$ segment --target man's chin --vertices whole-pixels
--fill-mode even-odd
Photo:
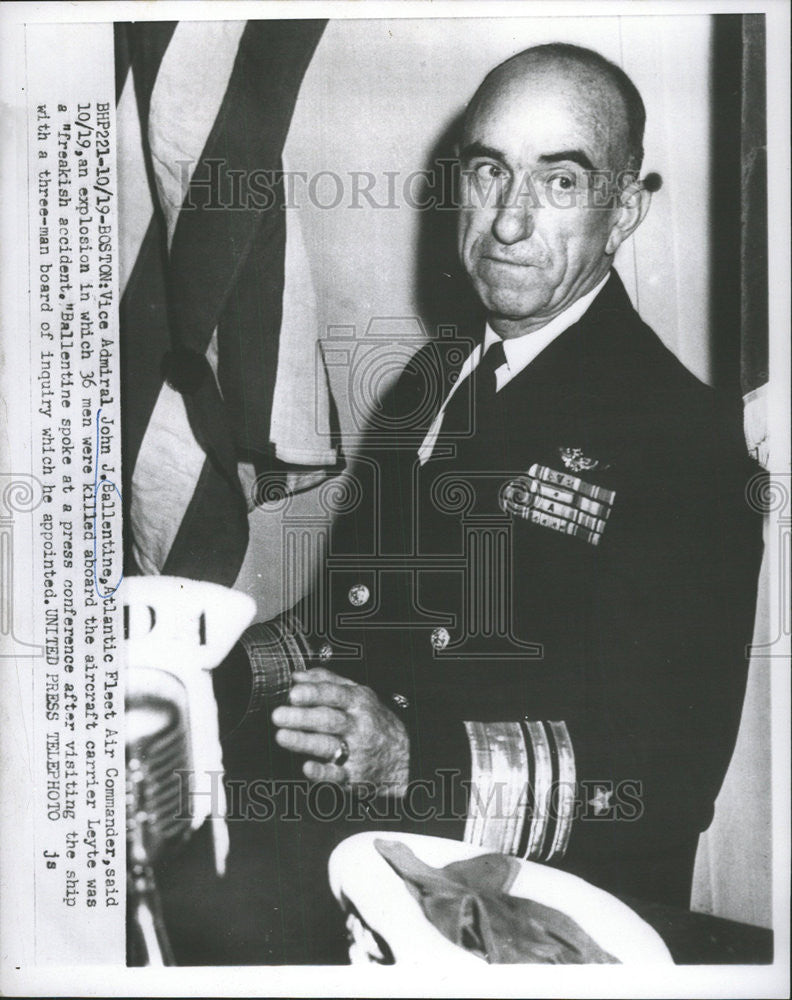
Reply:
[[[517,296],[506,294],[491,293],[485,297],[481,297],[490,316],[494,319],[513,323],[528,320],[541,313],[546,303],[545,298],[539,295],[525,296]]]

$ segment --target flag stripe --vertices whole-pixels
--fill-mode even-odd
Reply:
[[[129,30],[129,25],[117,22],[114,26],[114,52],[115,74],[115,92],[116,104],[120,102],[121,95],[128,79],[131,62],[131,42]]]
[[[162,571],[166,575],[186,576],[232,587],[238,575],[247,544],[247,512],[240,492],[230,493],[226,482],[215,474],[208,459],[204,464],[191,501],[183,517]],[[239,545],[240,537],[234,527],[243,522],[245,526],[244,545],[240,553]]]
[[[236,278],[218,325],[218,377],[235,438],[242,453],[266,454],[269,450],[271,414],[281,326],[286,234],[286,213],[278,209],[265,215],[255,234],[250,253]],[[266,415],[266,419],[250,420],[255,413]]]
[[[279,206],[264,209],[251,205],[221,212],[211,207],[213,199],[206,186],[211,174],[205,161],[219,158],[227,169],[246,171],[278,169],[300,81],[325,22],[260,21],[248,23],[241,39],[238,54],[227,92],[188,191],[189,211],[180,212],[171,248],[173,319],[176,334],[181,344],[203,353],[216,326],[227,296],[244,264],[264,216],[282,212]]]
[[[246,27],[245,21],[232,22],[179,22],[163,57],[152,92],[148,136],[160,205],[165,216],[168,246],[171,246],[174,232],[190,181],[222,107],[236,61],[241,37]],[[206,51],[211,50],[211,59],[206,59]]]
[[[331,401],[318,339],[320,331],[315,289],[298,210],[286,210],[286,240],[281,325],[281,334],[278,344],[278,363],[270,422],[270,438],[277,459],[287,463],[331,466],[337,463],[337,454],[330,433],[334,421],[330,412]],[[294,406],[294,396],[312,401],[307,405],[299,408]],[[284,167],[289,168],[287,139]]]
[[[146,134],[148,129],[149,112],[152,93],[162,60],[178,22],[163,22],[149,21],[128,25],[130,42],[130,51],[141,126],[141,134]]]
[[[119,289],[123,296],[153,217],[154,207],[148,180],[140,130],[140,123],[133,79],[129,74],[118,102],[116,118],[119,149],[123,151],[123,155],[118,157],[118,184],[119,214],[124,223],[119,228]]]
[[[145,573],[157,573],[166,563],[184,517],[193,499],[196,486],[204,470],[206,456],[192,435],[182,396],[167,385],[162,385],[137,457],[132,482],[132,502],[130,512],[134,554],[137,565]]]
[[[170,336],[167,316],[162,237],[158,220],[153,216],[120,303],[122,386],[123,437],[122,442],[126,492],[150,418],[162,386],[162,359],[170,346]]]

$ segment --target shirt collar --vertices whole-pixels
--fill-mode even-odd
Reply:
[[[498,389],[526,367],[558,336],[580,320],[607,282],[610,275],[610,270],[595,287],[574,302],[544,326],[530,333],[503,341],[508,371],[507,377],[498,379]],[[487,322],[483,344],[485,354],[492,344],[502,339]]]

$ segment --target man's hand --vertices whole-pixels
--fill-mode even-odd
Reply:
[[[282,747],[315,758],[304,762],[303,773],[310,779],[348,783],[370,782],[375,785],[378,793],[402,797],[408,781],[409,759],[409,739],[402,721],[380,702],[371,690],[321,667],[295,673],[288,706],[280,706],[272,713],[272,721],[277,726],[276,741]],[[332,759],[342,745],[342,739],[349,748],[349,757],[343,765],[332,763]]]

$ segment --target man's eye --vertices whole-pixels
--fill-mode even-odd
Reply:
[[[570,191],[574,189],[576,185],[576,180],[574,176],[567,173],[551,175],[547,180],[547,185],[554,190],[559,191]]]
[[[490,163],[484,163],[475,167],[475,172],[478,178],[485,180],[501,179],[506,176],[506,172],[496,164]]]

